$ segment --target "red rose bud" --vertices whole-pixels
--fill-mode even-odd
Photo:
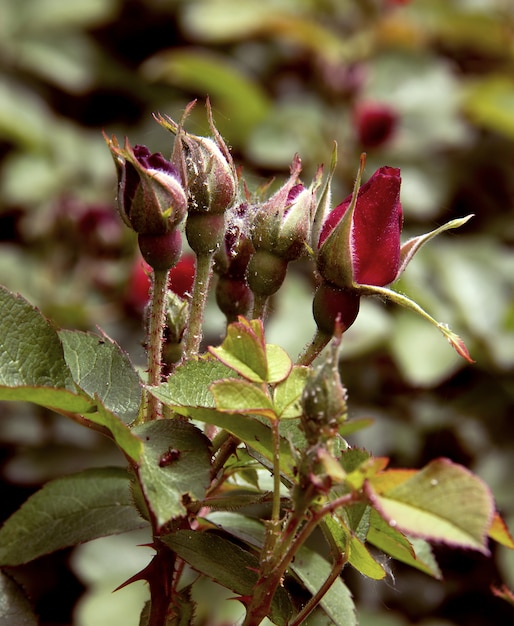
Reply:
[[[373,175],[358,191],[356,202],[353,194],[349,196],[329,214],[323,225],[320,236],[317,263],[319,272],[325,280],[341,288],[351,288],[360,285],[384,286],[396,280],[400,270],[400,237],[403,219],[400,198],[400,169],[384,166],[377,170]]]
[[[158,153],[152,154],[145,146],[136,146],[132,148],[127,139],[122,149],[115,138],[109,139],[104,135],[105,139],[113,157],[118,176],[118,209],[124,222],[139,234],[150,235],[162,235],[174,229],[185,217],[187,209],[187,199],[177,168]]]
[[[183,182],[188,194],[189,206],[189,212],[196,213],[202,213],[207,212],[216,214],[223,213],[232,205],[237,196],[238,188],[238,179],[236,170],[228,148],[214,124],[209,100],[207,103],[207,109],[209,124],[213,137],[200,137],[185,132],[182,126],[184,119],[188,115],[195,103],[191,103],[186,109],[184,117],[179,125],[169,117],[156,116],[158,122],[176,135],[172,159],[183,175]]]
[[[215,255],[214,271],[220,276],[226,276],[233,279],[245,280],[246,272],[249,261],[255,250],[250,238],[247,234],[248,205],[244,203],[232,209],[227,215],[227,225],[224,237],[224,243]]]
[[[290,179],[266,202],[255,211],[251,226],[251,236],[255,252],[249,263],[247,275],[248,284],[254,293],[267,297],[277,292],[285,279],[288,263],[301,257],[309,248],[311,226],[317,206],[316,193],[321,181],[321,168],[310,187],[306,188],[297,180],[301,169],[301,159],[296,155],[292,163]]]
[[[386,143],[392,136],[397,126],[398,116],[395,110],[387,104],[375,102],[364,102],[357,105],[354,114],[354,118],[355,128],[360,145],[365,149],[376,148]]]

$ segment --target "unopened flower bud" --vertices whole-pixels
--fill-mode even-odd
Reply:
[[[144,146],[136,146],[132,148],[127,139],[122,149],[115,138],[109,139],[105,137],[107,143],[113,157],[118,176],[118,209],[124,222],[139,234],[150,235],[162,235],[174,229],[185,217],[187,209],[187,199],[177,168],[158,153],[153,154]]]
[[[239,315],[247,316],[253,304],[253,294],[248,285],[246,277],[247,267],[254,250],[253,245],[246,232],[246,224],[248,205],[244,203],[230,210],[227,216],[228,225],[225,233],[224,242],[215,256],[214,270],[219,276],[216,288],[216,301],[220,309],[225,315],[229,323],[236,321]]]
[[[229,323],[236,321],[239,316],[247,316],[253,304],[253,294],[245,279],[233,278],[226,275],[219,278],[216,287],[216,302],[219,308],[225,315]]]
[[[283,283],[286,275],[288,262],[284,259],[276,255],[265,250],[257,250],[251,259],[248,265],[247,276],[248,285],[253,292],[260,296],[267,297],[276,293]]]
[[[302,409],[301,424],[308,443],[312,445],[319,443],[327,443],[337,435],[340,426],[347,416],[347,392],[341,381],[338,369],[338,340],[335,340],[333,349],[329,353],[324,362],[315,373],[312,373],[305,386],[302,396]]]
[[[349,196],[329,214],[324,223],[320,235],[317,261],[318,271],[325,280],[342,288],[350,288],[360,285],[384,286],[397,279],[401,266],[400,239],[402,224],[402,209],[400,201],[400,170],[392,167],[380,167],[366,183],[359,188],[355,199],[355,193]]]
[[[310,239],[311,225],[316,207],[316,192],[319,186],[321,177],[321,169],[310,188],[306,188],[299,182],[298,177],[301,170],[301,162],[299,157],[295,156],[292,164],[290,177],[282,187],[266,202],[255,212],[251,228],[252,240],[256,250],[264,250],[288,261],[299,259],[306,251]]]
[[[233,203],[237,196],[238,186],[238,179],[236,170],[228,148],[214,124],[209,101],[207,103],[207,111],[212,137],[201,137],[185,132],[182,126],[182,122],[178,124],[168,117],[156,116],[158,122],[176,135],[175,145],[173,152],[173,161],[180,170],[188,196],[188,209],[190,213],[206,213],[220,214],[225,212]],[[188,114],[194,105],[194,101],[187,107],[184,118]]]

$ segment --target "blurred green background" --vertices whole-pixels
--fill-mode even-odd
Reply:
[[[121,224],[114,209],[115,173],[101,130],[170,155],[171,137],[152,120],[152,111],[178,118],[189,100],[211,98],[216,122],[251,188],[271,177],[283,180],[295,151],[302,157],[304,181],[308,185],[319,163],[329,164],[334,139],[338,144],[339,162],[334,184],[334,205],[350,191],[361,151],[368,152],[366,179],[380,165],[401,167],[406,237],[425,232],[450,219],[472,213],[476,216],[463,228],[437,238],[418,255],[395,288],[405,292],[464,338],[477,364],[471,366],[461,361],[435,330],[410,313],[368,299],[344,343],[342,370],[353,417],[373,417],[376,423],[350,442],[391,458],[394,465],[417,467],[440,455],[465,464],[490,484],[501,512],[514,529],[514,4],[509,0],[76,0],[2,0],[0,26],[0,283],[25,296],[62,327],[90,329],[98,325],[123,345],[138,363],[143,363],[141,312],[135,274],[139,263],[132,235]],[[434,581],[391,562],[388,583],[376,583],[348,574],[364,626],[488,626],[514,623],[514,608],[491,595],[489,585],[505,582],[514,588],[514,556],[493,545],[493,560],[460,551],[435,548],[446,580]],[[116,555],[95,569],[94,544],[45,558],[15,572],[33,599],[43,625],[136,626],[140,590],[111,595],[112,589],[135,571],[133,548],[111,539],[99,553]],[[38,408],[3,403],[0,430],[3,513],[5,517],[46,479],[85,467],[124,462],[108,442]],[[282,344],[295,356],[312,333],[311,292],[301,265],[291,270],[282,294],[275,301],[267,339]],[[224,320],[211,305],[206,323],[209,340],[219,342]],[[205,110],[199,102],[187,125],[194,134],[207,134]]]

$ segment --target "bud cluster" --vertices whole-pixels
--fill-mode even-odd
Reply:
[[[186,107],[182,120],[178,123],[165,116],[156,116],[156,121],[176,136],[170,160],[139,145],[132,147],[126,139],[122,148],[115,138],[106,138],[118,175],[118,208],[123,221],[136,232],[142,256],[154,271],[167,271],[179,261],[182,248],[181,226],[185,220],[185,235],[189,246],[209,272],[214,258],[214,270],[217,274],[216,301],[230,322],[240,315],[264,316],[268,298],[278,291],[285,279],[289,263],[306,256],[314,263],[313,282],[316,286],[313,302],[313,315],[320,334],[328,341],[337,327],[344,332],[353,324],[358,315],[361,296],[378,295],[411,308],[442,328],[414,303],[385,287],[397,279],[417,250],[433,236],[449,228],[460,226],[467,218],[451,222],[430,233],[412,239],[400,245],[403,217],[400,197],[401,177],[399,168],[382,166],[361,186],[365,162],[363,154],[353,192],[330,211],[330,186],[336,165],[335,155],[320,199],[318,193],[322,187],[323,169],[321,165],[309,186],[300,179],[302,164],[298,154],[293,158],[288,179],[267,199],[262,200],[259,192],[253,197],[244,184],[245,200],[239,189],[239,177],[229,149],[214,124],[209,101],[206,106],[211,137],[196,136],[185,131],[183,125],[195,102]],[[385,115],[383,108],[369,108],[360,115],[369,121]],[[208,286],[211,274],[204,274],[198,282]]]

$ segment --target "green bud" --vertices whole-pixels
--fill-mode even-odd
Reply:
[[[247,281],[249,286],[253,293],[262,296],[267,297],[276,293],[284,281],[287,270],[287,260],[265,250],[257,250],[250,260],[247,271]]]
[[[340,339],[334,339],[333,347],[317,371],[312,373],[305,386],[302,396],[302,410],[301,423],[307,440],[310,445],[324,442],[328,442],[336,436],[340,426],[347,416],[347,392],[341,381],[338,368],[338,351]]]
[[[182,126],[184,119],[190,112],[195,103],[191,103],[186,109],[183,120],[178,124],[169,118],[160,116],[155,117],[158,122],[176,135],[172,160],[181,172],[183,183],[188,195],[188,209],[190,213],[205,213],[222,214],[232,205],[237,196],[238,188],[238,179],[236,170],[228,148],[214,124],[209,100],[207,103],[207,108],[209,124],[213,137],[202,137],[186,133]]]

